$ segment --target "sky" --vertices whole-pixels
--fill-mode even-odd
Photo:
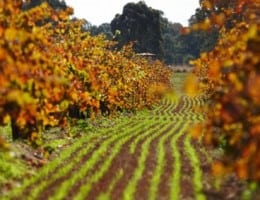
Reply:
[[[68,5],[74,8],[74,16],[78,18],[84,18],[93,25],[99,25],[103,23],[110,23],[116,14],[122,14],[123,7],[129,2],[133,2],[137,3],[141,0],[64,0]],[[185,26],[188,25],[188,18],[195,13],[195,9],[199,7],[199,0],[144,0],[148,7],[151,7],[155,9],[163,11],[164,15],[162,16],[168,18],[172,22],[178,22]]]

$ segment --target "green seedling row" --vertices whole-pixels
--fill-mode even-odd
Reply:
[[[56,180],[64,176],[74,167],[75,163],[76,163],[80,162],[81,158],[85,155],[92,149],[94,148],[96,144],[100,142],[100,138],[101,139],[103,140],[108,138],[113,137],[119,133],[121,133],[121,129],[124,127],[119,126],[118,129],[113,130],[113,132],[112,132],[108,130],[106,131],[104,130],[99,133],[88,135],[82,138],[78,142],[74,143],[72,147],[62,153],[60,157],[49,164],[39,173],[39,175],[32,179],[28,181],[28,183],[24,185],[25,186],[21,188],[20,193],[24,190],[23,189],[32,185],[35,187],[27,198],[30,199],[35,199],[40,193],[42,191],[49,185]],[[80,148],[80,150],[77,155],[78,156],[73,157],[67,164],[59,168],[57,172],[52,176],[48,179],[47,179],[43,177],[47,177],[49,173],[51,173],[56,166],[60,165],[61,161],[63,161],[67,158],[69,158],[71,154],[79,148]],[[83,147],[82,145],[87,143],[87,142],[91,140],[91,143],[90,143]],[[98,140],[93,141],[92,138],[96,138]],[[36,185],[35,183],[40,180],[42,180]],[[112,135],[109,137],[110,133]],[[18,196],[17,193],[16,196]],[[118,132],[115,131],[117,130]]]
[[[112,150],[111,154],[108,156],[100,168],[90,177],[86,183],[86,184],[81,187],[80,186],[79,192],[75,197],[74,199],[77,200],[84,200],[88,194],[90,190],[92,185],[98,181],[104,174],[107,171],[116,155],[117,155],[124,144],[135,136],[139,137],[141,130],[139,133],[135,134],[135,133],[128,135],[121,140],[120,142],[116,143]],[[144,129],[142,132],[144,131],[145,133],[152,134],[153,131],[154,133],[154,129],[148,128],[150,129]],[[159,127],[159,124],[158,125]]]
[[[206,199],[204,195],[202,193],[203,186],[202,183],[202,172],[200,168],[200,161],[197,155],[196,151],[193,147],[190,142],[190,135],[186,136],[186,137],[184,141],[185,149],[185,150],[187,153],[191,163],[193,170],[193,183],[195,191],[195,196],[196,200],[204,200]]]
[[[151,112],[151,113],[155,114],[166,105],[164,104],[167,104],[167,101],[164,99],[160,101],[160,105],[156,105]]]
[[[150,132],[144,132],[144,133],[135,138],[134,139],[132,143],[130,145],[129,152],[132,154],[135,152],[137,145],[142,139],[146,138],[149,133]],[[158,126],[153,128],[153,131],[158,131],[156,130],[161,128],[160,125]],[[160,122],[159,120],[160,124],[162,124],[165,122]],[[155,123],[154,121],[153,123]]]
[[[164,98],[161,102],[160,106],[158,106],[154,109],[152,113],[156,116],[156,113],[160,113],[160,115],[162,115],[167,114],[167,115],[171,114],[171,111],[175,109],[177,107],[178,103],[178,99],[176,98],[173,100],[174,99]]]
[[[174,163],[173,168],[174,170],[172,176],[172,182],[171,180],[172,186],[171,184],[170,199],[173,200],[178,200],[180,196],[180,186],[181,168],[182,164],[181,163],[181,155],[179,151],[178,152],[178,147],[177,143],[180,137],[184,134],[188,127],[188,125],[186,122],[182,127],[177,134],[172,137],[171,144],[172,151],[173,153]]]
[[[144,170],[145,170],[145,162],[149,153],[149,149],[150,143],[164,131],[171,127],[171,123],[170,125],[167,123],[165,123],[163,128],[158,132],[152,135],[148,135],[150,136],[142,143],[141,148],[141,153],[139,157],[138,158],[138,162],[137,167],[134,172],[133,176],[130,180],[123,193],[123,199],[125,200],[129,200],[134,199],[134,195],[138,181],[140,180]],[[166,125],[168,124],[168,126]]]
[[[166,108],[166,110],[171,111],[175,109],[177,107],[178,103],[178,98],[173,98],[175,99],[168,99],[168,108]]]
[[[113,142],[116,142],[115,146],[113,147],[113,151],[120,148],[128,139],[131,139],[131,137],[135,137],[136,135],[140,134],[140,128],[141,130],[145,123],[145,120],[144,122],[139,124],[136,126],[132,127],[128,130],[126,130],[122,133],[117,135],[116,134],[107,140],[103,143],[102,144],[99,149],[96,150],[86,163],[74,174],[70,177],[68,182],[63,182],[61,186],[55,191],[55,194],[51,199],[59,200],[64,198],[69,190],[70,186],[71,188],[78,180],[79,182],[82,177],[86,177],[86,175],[94,166],[98,161],[102,159],[102,155],[107,151]],[[111,162],[113,158],[109,159],[109,162]],[[108,160],[108,156],[105,160],[105,161]],[[146,129],[149,130],[150,126]],[[112,155],[115,156],[113,153],[112,151]],[[106,165],[108,166],[109,163]]]
[[[149,199],[151,200],[155,200],[157,195],[156,195],[158,191],[158,186],[160,182],[161,175],[162,175],[165,164],[165,157],[164,144],[169,137],[174,134],[179,127],[180,126],[180,122],[177,122],[174,128],[170,131],[162,136],[159,141],[158,145],[157,158],[157,162],[156,167],[151,180],[149,192]]]
[[[43,168],[39,173],[38,175],[30,179],[28,179],[23,183],[23,187],[18,189],[12,193],[11,197],[20,196],[24,190],[24,188],[31,187],[36,187],[37,185],[37,189],[42,184],[37,182],[41,182],[46,182],[46,177],[48,177],[54,170],[58,168],[62,171],[61,174],[62,174],[67,170],[63,168],[59,168],[59,165],[64,164],[65,161],[70,158],[71,154],[79,149],[80,149],[91,141],[91,144],[94,145],[103,137],[107,137],[111,134],[112,134],[118,130],[122,129],[125,125],[129,123],[129,121],[125,121],[113,128],[105,129],[101,129],[99,132],[95,133],[88,133],[83,137],[79,140],[75,141],[73,145],[69,148],[63,151],[59,156],[59,158],[54,160]],[[85,154],[89,149],[89,148],[85,149],[83,150],[85,151],[81,151],[81,154]],[[73,161],[75,160],[70,160],[68,165],[71,166],[72,161],[75,162]],[[93,139],[97,139],[94,142]]]
[[[109,186],[109,187],[106,192],[102,193],[98,196],[97,200],[110,200],[110,196],[112,191],[114,188],[116,184],[120,179],[123,175],[124,173],[123,169],[120,169],[118,173],[116,175],[112,180]]]
[[[168,108],[166,108],[164,112],[168,115],[170,115],[168,116],[172,115],[172,110],[173,110],[177,107],[178,103],[177,105],[177,100],[175,101],[169,102]]]
[[[70,156],[73,152],[77,150],[79,144],[80,146],[81,144],[91,140],[92,139],[96,138],[96,135],[92,135],[92,134],[87,137],[83,139],[85,140],[79,140],[70,148],[65,151],[60,155],[59,159],[56,159],[52,162],[47,165],[40,171],[38,175],[30,179],[28,179],[23,183],[23,187],[22,188],[18,188],[18,190],[14,191],[13,192],[11,197],[15,197],[19,196],[23,193],[24,189],[31,186],[35,186],[36,188],[36,182],[46,179],[43,177],[47,177],[60,163],[60,160],[65,160],[70,157]],[[39,184],[37,184],[37,187],[39,187]]]

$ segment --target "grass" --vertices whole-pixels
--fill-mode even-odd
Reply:
[[[12,137],[11,139],[12,135],[11,124],[7,124],[6,126],[0,126],[0,137],[4,138],[7,142],[11,142],[12,141]]]
[[[24,177],[28,176],[32,173],[28,170],[28,168],[25,162],[20,159],[19,158],[17,151],[18,153],[17,143],[9,143],[12,141],[11,134],[11,128],[10,123],[9,125],[3,126],[0,127],[0,137],[4,139],[4,147],[3,149],[0,145],[0,187],[1,189],[0,194],[0,198],[1,200],[1,196],[6,194],[8,189],[11,185],[15,185],[19,186],[21,181]]]
[[[4,152],[0,151],[0,186],[2,189],[6,186],[4,185],[14,184],[18,184],[21,179],[25,176],[26,176],[27,171],[27,167],[25,163],[18,159],[17,159],[13,153],[14,152]],[[0,196],[1,198],[1,194]]]

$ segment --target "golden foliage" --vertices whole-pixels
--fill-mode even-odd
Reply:
[[[216,174],[223,174],[224,172],[235,171],[240,178],[259,181],[260,167],[259,157],[260,153],[260,139],[259,135],[260,131],[259,125],[260,113],[260,73],[259,69],[260,61],[260,53],[259,49],[260,39],[260,25],[244,21],[237,24],[230,30],[226,30],[223,26],[217,46],[211,52],[201,55],[200,59],[192,62],[196,67],[195,71],[204,90],[208,96],[209,102],[207,115],[206,130],[204,139],[206,143],[224,147],[225,153],[221,162],[213,164],[213,172]],[[245,1],[240,1],[239,7],[244,6]]]
[[[80,112],[88,112],[89,116],[94,117],[101,112],[102,103],[110,113],[118,110],[142,108],[157,102],[160,97],[158,91],[150,92],[150,85],[162,85],[167,88],[170,84],[170,72],[160,61],[149,62],[145,59],[138,56],[132,51],[131,45],[125,47],[120,51],[113,50],[113,43],[105,40],[103,36],[92,37],[89,33],[82,31],[84,20],[70,20],[71,8],[64,10],[55,11],[46,3],[26,11],[21,10],[22,0],[11,1],[3,0],[0,4],[0,125],[5,124],[8,117],[13,125],[13,132],[17,132],[18,136],[38,140],[38,133],[42,131],[45,126],[65,125],[70,111],[76,109]]]
[[[203,135],[203,128],[204,128],[202,123],[198,123],[198,124],[191,126],[191,127],[189,131],[189,132],[193,138],[198,139],[202,137]]]
[[[185,81],[184,86],[184,90],[187,94],[191,96],[195,96],[199,94],[200,93],[198,85],[199,85],[198,82],[197,78],[195,74],[189,74]]]

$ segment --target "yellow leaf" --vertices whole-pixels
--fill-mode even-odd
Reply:
[[[218,61],[217,60],[213,60],[210,64],[209,66],[209,70],[208,73],[210,78],[214,79],[218,78],[220,70],[220,65]]]
[[[6,51],[4,50],[6,49],[0,48],[0,61],[3,60],[5,60],[7,55]]]
[[[25,126],[27,122],[24,116],[19,116],[17,120],[16,121],[17,125],[22,128],[25,127]]]
[[[11,116],[8,115],[4,116],[3,121],[4,124],[8,124],[10,121],[10,117]]]
[[[71,97],[73,101],[77,101],[78,100],[78,96],[76,92],[72,92],[71,95]]]
[[[12,90],[14,91],[10,91],[7,96],[7,100],[11,102],[15,102],[19,105],[22,106],[26,104],[30,104],[33,103],[34,100],[33,99],[29,93],[24,92],[17,90]]]
[[[215,162],[212,166],[212,171],[213,175],[218,176],[220,176],[224,175],[225,169],[224,165],[220,162],[219,161]]]
[[[67,100],[63,100],[60,105],[60,107],[61,111],[62,111],[66,110],[69,106],[69,101]]]
[[[222,26],[225,22],[225,17],[224,13],[219,13],[221,14],[216,15],[214,19],[214,21],[217,25]]]
[[[191,96],[196,95],[200,94],[199,93],[199,89],[198,86],[199,84],[197,80],[197,78],[194,74],[190,74],[186,79],[184,85],[184,90],[187,94]]]
[[[212,3],[208,0],[203,0],[202,3],[202,7],[208,10],[211,10],[213,7]]]
[[[237,175],[240,177],[238,178],[245,179],[248,177],[247,164],[246,160],[245,159],[241,159],[237,161],[236,165],[236,169]]]
[[[17,30],[13,28],[8,28],[7,30],[6,28],[5,35],[6,40],[8,40],[12,41],[16,39],[17,35]]]
[[[189,133],[190,131],[191,136],[195,139],[197,139],[201,137],[203,132],[203,127],[201,123],[197,124],[191,127]]]

